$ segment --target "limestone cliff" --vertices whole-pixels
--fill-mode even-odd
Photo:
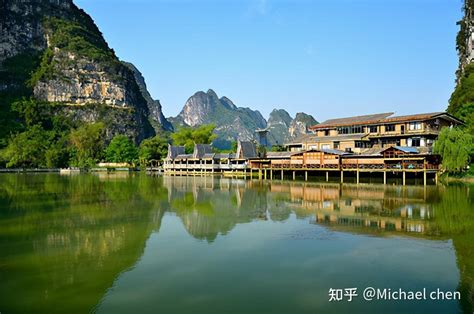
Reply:
[[[267,128],[269,131],[268,135],[268,139],[271,145],[282,145],[290,141],[289,127],[292,122],[292,118],[286,110],[280,109],[274,109],[270,114],[267,124]]]
[[[459,59],[459,68],[457,72],[457,77],[458,83],[464,72],[465,67],[474,61],[474,0],[464,0],[464,18],[457,23],[460,27],[456,40],[456,45],[458,53]]]
[[[13,93],[17,96],[32,96],[39,100],[54,103],[58,109],[56,113],[68,115],[78,121],[91,122],[101,121],[105,123],[108,136],[123,133],[139,142],[155,133],[150,121],[156,121],[155,128],[162,127],[166,130],[170,127],[161,112],[161,105],[146,100],[147,94],[146,89],[140,89],[139,78],[134,71],[120,61],[104,39],[101,33],[90,16],[76,6],[72,1],[44,0],[28,1],[8,0],[1,2],[0,75],[0,92]],[[2,103],[3,107],[8,107],[9,103]],[[6,112],[7,108],[2,108],[2,112]]]
[[[169,131],[173,131],[173,127],[171,123],[164,117],[161,104],[159,100],[154,100],[148,91],[146,86],[145,79],[141,73],[133,64],[124,62],[122,63],[127,66],[133,72],[141,93],[146,101],[149,112],[149,119],[156,132],[158,132],[161,130]]]
[[[187,126],[196,127],[205,124],[215,124],[216,128],[215,132],[218,137],[214,144],[217,148],[223,148],[227,149],[231,147],[231,143],[238,140],[256,140],[255,130],[259,129],[269,128],[268,141],[270,145],[282,145],[294,139],[299,136],[308,132],[308,127],[318,123],[312,116],[304,113],[298,113],[294,119],[284,109],[276,109],[272,111],[267,122],[259,112],[248,108],[237,107],[229,98],[225,97],[219,98],[211,88],[207,93],[202,91],[196,93],[188,99],[179,115],[176,117],[167,118],[176,128]]]
[[[238,139],[243,140],[250,140],[254,138],[255,130],[266,126],[266,122],[262,115],[258,111],[254,111],[248,108],[237,107],[231,100],[225,97],[219,98],[211,88],[207,93],[200,91],[196,93],[188,99],[181,112],[177,117],[171,120],[177,125],[187,125],[193,127],[205,124],[216,124],[215,132],[219,137],[214,143],[215,146],[221,148],[230,148],[232,142]]]
[[[309,127],[310,127],[319,123],[315,120],[313,116],[307,114],[302,112],[298,112],[295,117],[291,123],[289,129],[290,138],[295,139],[303,135],[309,133]]]

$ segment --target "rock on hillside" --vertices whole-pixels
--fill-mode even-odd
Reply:
[[[294,119],[290,116],[288,112],[282,109],[276,109],[272,111],[267,122],[258,111],[247,108],[237,107],[229,98],[225,97],[219,98],[211,88],[208,92],[199,91],[189,98],[178,116],[168,118],[175,128],[186,127],[186,126],[195,127],[211,123],[216,125],[216,130],[215,132],[218,137],[214,144],[215,147],[226,149],[231,148],[231,143],[238,140],[256,140],[255,130],[268,128],[269,132],[268,137],[268,141],[270,145],[282,145],[308,132],[308,127],[318,123],[312,116],[304,113],[298,113]]]
[[[282,145],[286,143],[291,140],[289,132],[289,127],[292,122],[292,118],[286,110],[280,109],[274,109],[270,114],[267,124],[267,128],[269,131],[268,138],[270,145]]]
[[[39,100],[54,103],[57,114],[69,116],[77,122],[104,122],[106,127],[107,140],[119,133],[125,134],[139,142],[155,133],[149,120],[159,122],[165,129],[170,127],[162,117],[161,106],[147,102],[147,93],[141,90],[134,71],[120,61],[104,39],[101,33],[90,16],[80,9],[70,0],[40,0],[32,1],[8,0],[1,3],[2,10],[0,48],[0,92],[19,97],[33,97]],[[11,103],[2,103],[2,113],[8,113]]]
[[[214,145],[219,148],[230,148],[232,142],[238,139],[245,140],[250,140],[254,138],[255,130],[266,127],[266,122],[260,112],[245,108],[237,107],[231,100],[226,97],[220,97],[211,89],[206,92],[200,91],[196,93],[188,99],[179,115],[175,118],[171,119],[176,126],[183,125],[194,127],[206,124],[215,124],[216,128],[215,133],[219,136]]]
[[[310,127],[319,123],[315,120],[313,116],[307,114],[302,112],[296,114],[296,116],[291,123],[289,127],[289,134],[292,139],[295,139],[309,132],[309,127]]]
[[[171,123],[164,117],[161,104],[159,100],[154,100],[151,96],[148,90],[146,85],[145,80],[141,72],[131,63],[123,62],[123,64],[127,66],[133,72],[141,93],[145,100],[146,100],[149,112],[149,118],[150,122],[154,128],[157,133],[162,130],[167,131],[173,131],[173,127]]]

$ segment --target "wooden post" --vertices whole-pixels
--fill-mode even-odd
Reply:
[[[384,170],[383,174],[383,178],[384,186],[387,182],[387,174],[386,170]]]
[[[424,186],[428,185],[427,184],[427,172],[426,174],[427,164],[426,159],[424,159],[423,164],[423,178]]]
[[[438,185],[438,172],[435,172],[435,184]]]
[[[281,180],[285,179],[284,178],[284,171],[282,168],[281,173]]]
[[[402,171],[403,177],[403,184],[405,187],[406,181],[406,174],[405,170]]]
[[[274,170],[270,169],[270,180],[273,180],[273,171]]]
[[[330,172],[326,171],[326,182],[330,181],[329,180],[329,173]]]
[[[267,180],[267,169],[264,169],[264,179]]]
[[[308,181],[308,171],[305,171],[305,181]]]
[[[356,179],[358,185],[359,183],[359,171],[357,168],[356,175]]]
[[[294,181],[296,177],[296,173],[294,170],[293,172],[293,179]]]
[[[260,169],[259,168],[258,175],[259,180],[263,179],[262,178],[262,170]]]
[[[341,170],[341,175],[340,173],[341,177],[341,183],[345,182],[344,181],[344,177],[343,170]]]

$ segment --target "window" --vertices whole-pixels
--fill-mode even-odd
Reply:
[[[330,145],[328,144],[323,144],[322,146],[321,144],[321,149],[325,150],[330,149]]]
[[[381,141],[382,147],[394,146],[400,146],[400,140],[398,139],[392,140],[394,139],[384,139]],[[408,146],[410,146],[409,144]]]
[[[341,134],[349,134],[350,132],[350,128],[348,127],[342,127],[338,129],[340,135]]]
[[[389,125],[385,125],[385,131],[387,132],[391,132],[395,131],[395,125],[393,124]]]
[[[420,147],[421,145],[421,139],[419,138],[410,138],[412,139],[408,139],[408,146],[416,147]]]
[[[355,147],[358,148],[370,148],[370,144],[369,142],[359,141],[355,141]]]
[[[351,133],[362,133],[362,127],[358,126],[353,126],[351,129]]]
[[[340,142],[338,141],[336,141],[333,143],[334,149],[339,149],[340,146]]]
[[[324,134],[325,136],[329,136],[330,135],[330,131],[328,130],[324,130]]]
[[[369,128],[369,132],[372,133],[377,133],[377,126],[370,126]]]
[[[421,122],[412,122],[410,123],[409,124],[409,130],[413,131],[414,130],[420,130],[422,129],[422,125]]]
[[[341,134],[348,134],[363,133],[364,128],[361,126],[352,126],[350,127],[341,127],[337,129],[338,133]]]

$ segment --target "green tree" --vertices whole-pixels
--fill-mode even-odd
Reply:
[[[52,115],[52,105],[47,102],[37,100],[33,98],[22,98],[21,100],[17,101],[12,104],[12,109],[17,112],[18,112],[19,116],[23,118],[26,125],[28,127],[38,124],[42,125],[44,128],[48,129],[52,128],[52,123],[51,119]]]
[[[11,138],[7,147],[2,152],[2,157],[6,162],[6,166],[10,168],[16,167],[29,168],[40,168],[47,167],[45,155],[50,145],[51,140],[50,137],[52,136],[39,125],[34,125],[26,131],[16,135]]]
[[[171,135],[174,145],[180,145],[185,146],[186,153],[192,153],[195,143],[200,144],[211,144],[213,140],[217,137],[213,132],[216,125],[210,124],[208,125],[203,125],[197,128],[191,128],[185,127],[179,129]]]
[[[280,145],[272,145],[271,150],[273,152],[282,152],[286,151],[286,148],[284,146]]]
[[[443,128],[440,133],[434,147],[434,153],[441,155],[443,167],[450,173],[454,173],[463,171],[469,163],[474,150],[474,143],[473,136],[460,128]]]
[[[104,124],[100,122],[96,123],[86,124],[72,131],[70,135],[70,141],[74,149],[72,165],[80,167],[89,167],[95,165],[101,157],[104,144],[102,135],[104,128]]]
[[[449,101],[448,112],[461,119],[465,122],[468,130],[472,134],[474,130],[474,62],[465,67],[463,74],[460,79]]]
[[[130,139],[124,135],[117,135],[112,139],[105,152],[107,162],[113,162],[117,163],[126,162],[131,164],[137,160],[138,156],[138,150]]]
[[[141,163],[145,162],[145,163],[151,160],[161,160],[166,157],[168,148],[168,143],[169,143],[167,139],[161,136],[155,136],[155,137],[142,141],[139,148],[139,158]]]

